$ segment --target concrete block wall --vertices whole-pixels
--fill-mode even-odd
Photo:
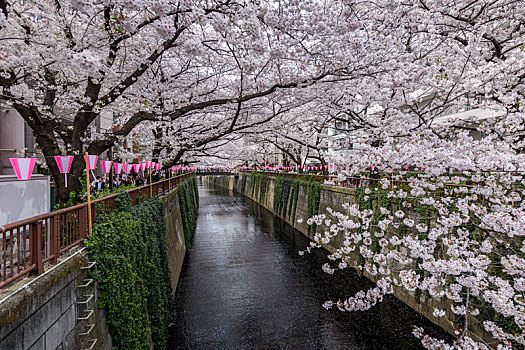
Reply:
[[[182,219],[179,202],[179,189],[176,189],[163,197],[165,208],[165,212],[166,234],[169,264],[171,276],[171,282],[173,293],[175,293],[183,263],[186,250]]]
[[[105,311],[97,307],[98,292],[93,282],[87,287],[78,287],[84,283],[87,276],[87,270],[81,269],[88,264],[88,257],[85,249],[81,249],[62,261],[57,265],[3,298],[0,302],[0,349],[40,350],[69,349],[85,349],[102,350],[111,349],[111,339],[105,323]],[[89,331],[90,325],[94,325],[88,335],[80,335]],[[88,303],[84,303],[90,295],[94,295]],[[90,316],[87,310],[93,310]],[[87,319],[78,319],[89,315]]]

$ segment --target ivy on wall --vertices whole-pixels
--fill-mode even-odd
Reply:
[[[187,249],[191,246],[191,239],[195,229],[198,204],[198,191],[196,179],[194,175],[193,177],[182,182],[179,188],[179,203],[181,214],[182,223],[185,240],[185,244]]]
[[[254,198],[255,191],[256,187],[256,181],[258,174],[254,172],[252,172],[250,176],[250,183],[251,197]]]
[[[290,215],[293,204],[292,201],[289,201],[291,189],[294,188],[294,182],[298,184],[295,187],[298,187],[299,180],[281,177],[277,177],[275,182],[274,195],[274,210],[276,214],[281,216],[285,218],[287,214]],[[293,192],[291,198],[294,198]]]
[[[172,321],[174,313],[174,305],[170,280],[166,242],[166,230],[164,220],[164,207],[160,198],[151,198],[138,205],[131,207],[128,194],[122,192],[117,199],[117,208],[109,215],[97,216],[97,223],[94,227],[92,238],[84,242],[92,259],[97,262],[93,270],[93,278],[97,281],[100,294],[100,306],[105,309],[108,328],[112,337],[113,349],[166,349],[167,327]]]
[[[317,215],[319,211],[321,184],[320,182],[313,180],[302,181],[298,179],[285,178],[281,176],[275,178],[274,195],[274,212],[284,218],[288,215],[294,223],[295,219],[298,199],[301,184],[304,189],[307,197],[307,214],[308,218]],[[315,235],[316,227],[315,223],[308,227],[308,234],[312,236]]]
[[[267,181],[267,175],[254,172],[250,173],[250,189],[251,197],[260,201],[264,199],[266,195],[268,182]],[[244,194],[244,190],[246,183],[246,178],[243,173],[242,184],[242,189]]]
[[[217,176],[213,176],[213,182],[216,186],[217,185],[224,187],[229,188],[229,184],[230,178],[228,175],[221,175]]]
[[[277,215],[279,213],[279,209],[282,195],[284,178],[280,176],[276,178],[275,177],[274,192],[274,198],[273,203],[274,211]]]
[[[258,174],[259,180],[259,200],[261,203],[264,197],[265,197],[267,188],[267,178],[266,174]]]
[[[299,188],[300,182],[296,179],[292,181],[291,186],[290,202],[289,202],[287,215],[291,218],[292,223],[295,222],[295,217],[299,192]]]
[[[241,193],[243,194],[245,193],[245,189],[247,180],[247,177],[245,173],[242,173],[241,180]]]
[[[321,183],[317,181],[311,180],[313,181],[308,181],[303,183],[306,190],[307,195],[308,213],[308,219],[318,214],[319,212],[320,197]],[[316,232],[316,224],[314,223],[308,227],[308,233],[310,236],[314,236]]]
[[[284,217],[283,212],[285,207],[287,203],[287,199],[289,195],[290,183],[290,179],[279,176],[275,180],[274,196],[274,200],[273,204],[276,215],[280,215]]]
[[[194,199],[195,197],[196,208],[200,207],[199,206],[198,183],[196,175],[191,177],[193,183]]]

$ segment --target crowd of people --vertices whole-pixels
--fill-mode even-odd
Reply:
[[[95,181],[92,182],[91,187],[94,192],[99,192],[104,190],[110,185],[109,181],[112,181],[113,188],[117,188],[123,186],[130,186],[132,185],[138,187],[145,185],[147,183],[147,179],[144,178],[138,174],[133,173],[131,174],[123,174],[111,177],[113,179],[105,179],[101,176],[98,176]]]

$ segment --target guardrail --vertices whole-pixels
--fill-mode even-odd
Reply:
[[[0,290],[16,281],[20,278],[29,274],[39,274],[43,273],[45,265],[56,263],[59,256],[85,239],[88,232],[88,202],[70,207],[33,217],[5,225],[0,227]],[[181,175],[126,191],[129,195],[132,205],[137,203],[141,197],[159,196],[170,191],[181,183],[185,179],[189,177],[190,173]],[[116,206],[117,193],[91,201],[91,210],[92,222],[95,222],[97,213],[110,213]]]
[[[266,172],[256,171],[256,173],[263,174],[273,177],[277,177],[279,176],[303,180],[315,180],[322,183],[326,181],[332,182],[334,186],[357,189],[363,187],[380,188],[383,186],[379,183],[386,179],[389,185],[388,189],[403,189],[408,192],[411,190],[410,181],[388,178],[350,177],[346,177],[344,181],[339,181],[337,175],[327,175],[295,173],[275,172]],[[470,189],[476,187],[472,184],[459,184],[445,183],[442,187],[438,187],[436,190],[430,191],[431,195],[435,198],[440,198],[448,196],[453,196],[462,195],[460,189],[461,187]],[[477,202],[482,202],[484,197],[478,196]],[[245,172],[246,176],[250,174],[250,172]],[[222,175],[224,174],[218,173],[216,175]]]

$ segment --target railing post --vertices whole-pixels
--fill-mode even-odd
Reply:
[[[30,224],[30,234],[31,240],[30,257],[31,265],[37,264],[36,274],[40,274],[43,273],[42,245],[42,221],[40,220],[35,223]]]
[[[87,222],[88,216],[87,209],[87,205],[80,209],[79,218],[79,234],[81,239],[85,239],[87,236]]]
[[[94,224],[96,219],[97,204],[95,203],[92,204],[91,213],[91,223]],[[91,229],[90,231],[90,238],[91,236]]]
[[[50,244],[50,255],[52,255],[53,256],[51,264],[56,264],[58,259],[59,252],[58,241],[58,229],[57,220],[57,216],[55,215],[49,219],[49,228],[48,232],[49,238],[48,240]]]

